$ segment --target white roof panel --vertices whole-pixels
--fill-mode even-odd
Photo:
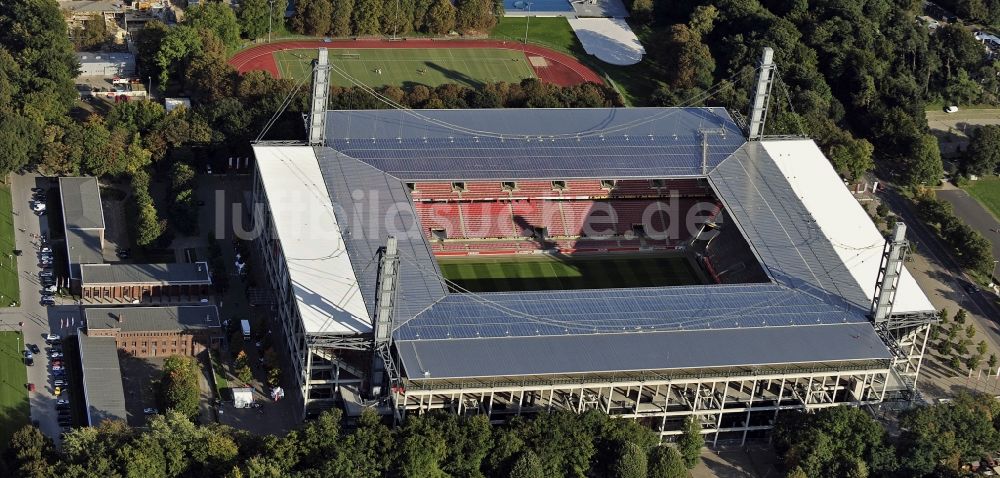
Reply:
[[[792,187],[793,191],[816,221],[816,225],[828,239],[845,266],[861,288],[869,297],[874,297],[876,281],[885,243],[885,239],[864,210],[845,185],[816,144],[811,140],[782,140],[778,141],[762,141],[762,145]],[[936,310],[904,266],[892,313],[926,312]]]
[[[357,279],[345,246],[341,231],[313,149],[307,146],[255,146],[254,151],[278,238],[289,269],[290,278],[306,334],[351,334],[371,332],[371,320],[358,285]]]

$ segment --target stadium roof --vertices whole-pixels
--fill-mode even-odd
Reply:
[[[581,371],[659,369],[717,366],[727,363],[762,364],[884,359],[890,356],[867,319],[884,240],[812,140],[748,142],[723,108],[639,108],[631,109],[364,111],[329,111],[327,147],[255,146],[255,150],[279,237],[297,240],[315,233],[299,222],[288,223],[289,210],[309,202],[334,212],[331,243],[344,244],[324,276],[297,277],[296,254],[289,258],[293,284],[307,279],[313,289],[331,288],[330,299],[358,290],[366,313],[354,314],[359,321],[374,315],[377,252],[391,233],[400,240],[399,296],[394,335],[407,377],[418,380],[428,370],[433,378],[473,376],[472,364],[488,375],[564,373],[576,366]],[[771,280],[767,283],[621,289],[449,294],[417,220],[405,181],[432,180],[607,178],[657,178],[707,176]],[[933,308],[907,272],[900,284],[894,313],[933,313]],[[704,157],[699,130],[716,129],[706,136],[708,155]],[[294,190],[295,200],[271,198]],[[313,307],[300,299],[300,309]]]
[[[82,331],[78,330],[81,364],[84,386],[84,396],[89,426],[96,426],[106,420],[126,420],[126,414],[124,394],[116,340],[112,337],[91,337]]]
[[[80,266],[82,284],[87,285],[114,284],[144,284],[167,285],[202,284],[211,284],[209,268],[206,262],[189,263],[133,264],[122,263],[108,264],[84,264]]]
[[[254,148],[261,179],[265,190],[278,240],[272,244],[275,253],[282,253],[285,258],[293,289],[306,333],[318,334],[327,333],[351,334],[371,332],[371,319],[360,291],[358,279],[344,245],[345,238],[349,239],[352,235],[341,230],[315,154],[311,148],[290,146],[276,147],[258,147]],[[372,256],[360,264],[362,270]]]
[[[116,329],[126,332],[167,331],[199,331],[209,329],[216,329],[221,327],[217,306],[212,306],[146,307],[87,307],[83,309],[88,330]]]
[[[745,141],[743,134],[723,108],[586,108],[582,109],[401,110],[329,111],[327,121],[327,142],[335,150],[369,164],[396,178],[406,180],[459,180],[547,178],[556,179],[702,176],[730,156]],[[703,165],[702,130],[718,130],[706,135],[708,155]]]

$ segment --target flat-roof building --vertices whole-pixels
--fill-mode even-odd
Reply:
[[[189,263],[137,264],[128,263],[86,264],[80,267],[80,295],[87,303],[132,303],[158,299],[164,300],[183,299],[197,301],[208,296],[211,292],[212,280],[207,262]]]
[[[221,342],[223,333],[217,307],[212,306],[112,307],[87,307],[83,309],[88,334],[92,337],[112,337],[117,348],[133,356],[144,357],[168,356],[177,354],[193,356],[212,346],[214,342]]]
[[[125,401],[117,348],[113,337],[90,336],[84,329],[78,329],[79,348],[87,422],[88,426],[96,426],[106,420],[127,420]]]
[[[104,263],[103,252],[106,226],[97,178],[93,177],[59,177],[59,186],[62,215],[66,240],[65,244],[70,278],[76,282],[80,277],[79,265],[84,264]]]

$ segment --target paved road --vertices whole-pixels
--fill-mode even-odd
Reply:
[[[1000,354],[1000,311],[987,292],[968,293],[963,286],[969,280],[949,253],[932,232],[916,216],[909,203],[889,189],[883,191],[882,197],[895,213],[899,214],[908,227],[908,236],[913,246],[912,261],[907,263],[907,267],[937,310],[945,308],[953,315],[959,309],[965,309],[990,347],[990,353]],[[950,371],[934,363],[929,356],[925,359],[919,387],[924,396],[931,399],[951,397],[960,389],[983,388],[983,383],[970,383],[966,377],[957,377]]]
[[[994,258],[1000,258],[1000,222],[976,200],[963,190],[956,188],[936,190],[937,197],[951,203],[954,209],[955,215],[971,227],[979,232],[992,243],[992,253]]]
[[[44,180],[33,175],[13,176],[11,191],[14,211],[15,239],[17,248],[24,252],[18,261],[21,306],[0,309],[0,322],[5,328],[16,327],[21,323],[26,343],[38,345],[44,352],[35,356],[34,365],[28,368],[28,381],[36,385],[36,392],[30,394],[31,419],[39,422],[40,429],[58,442],[60,430],[58,425],[48,360],[45,352],[44,335],[51,332],[67,335],[74,327],[61,327],[72,319],[79,325],[79,308],[74,305],[62,305],[54,307],[45,307],[39,304],[40,290],[37,262],[37,240],[31,236],[47,232],[47,221],[36,216],[30,211],[29,204],[31,193],[30,188],[42,185]],[[83,397],[71,397],[72,401]],[[58,199],[50,197],[50,201]]]
[[[968,138],[978,126],[987,125],[1000,125],[1000,109],[963,109],[958,112],[949,114],[942,111],[927,111],[926,116],[930,130],[938,137],[942,153],[949,154],[957,152],[960,147],[963,151],[968,143]]]

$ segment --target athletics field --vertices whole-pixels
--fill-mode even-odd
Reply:
[[[401,41],[377,40],[295,40],[256,45],[235,54],[228,62],[240,73],[256,70],[266,71],[276,77],[288,76],[299,77],[305,72],[310,59],[315,57],[319,48],[330,49],[330,57],[335,66],[342,67],[347,74],[371,86],[394,84],[404,88],[418,84],[432,86],[444,83],[459,83],[475,87],[490,81],[504,81],[517,82],[525,78],[538,78],[545,82],[561,86],[569,86],[587,82],[604,83],[600,76],[569,55],[536,45],[498,40],[448,40],[409,39]],[[335,72],[332,76],[333,83],[339,85],[350,84],[343,76]]]
[[[687,258],[681,254],[658,255],[641,254],[609,258],[605,255],[595,256],[499,256],[485,257],[437,258],[444,277],[459,287],[452,286],[453,291],[490,292],[622,288],[687,285],[704,283]]]
[[[353,86],[352,78],[363,84],[374,87],[389,85],[404,87],[417,84],[433,87],[448,83],[462,84],[474,88],[490,82],[502,82],[517,83],[526,78],[535,78],[534,73],[524,53],[516,50],[486,49],[330,49],[331,83],[338,86]],[[311,78],[311,64],[317,57],[317,50],[285,50],[273,54],[282,78],[307,79]]]

